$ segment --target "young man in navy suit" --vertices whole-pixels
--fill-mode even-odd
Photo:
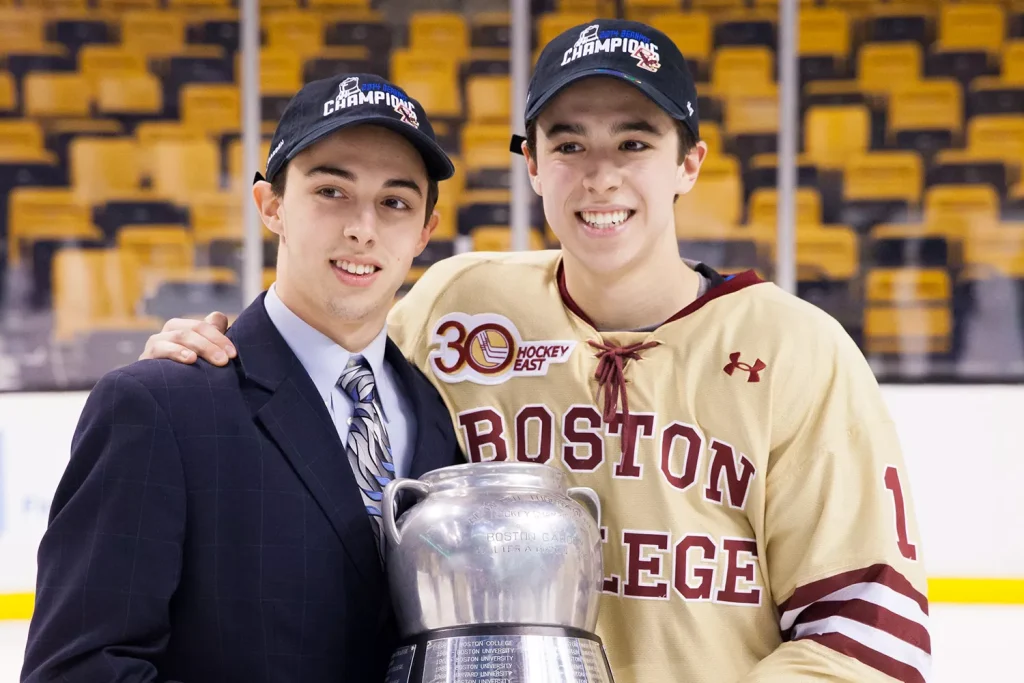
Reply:
[[[266,227],[280,237],[276,283],[241,314],[228,335],[236,353],[226,366],[147,359],[108,374],[92,390],[73,440],[70,462],[55,494],[48,527],[40,547],[36,602],[22,681],[180,681],[184,683],[382,681],[398,635],[388,594],[379,504],[386,481],[462,462],[447,411],[439,395],[387,337],[386,318],[395,295],[437,224],[438,183],[454,173],[421,106],[397,87],[377,77],[357,73],[307,84],[288,105],[272,141],[265,179],[258,175],[252,193]]]

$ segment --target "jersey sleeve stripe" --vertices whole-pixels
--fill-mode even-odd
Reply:
[[[925,615],[929,614],[927,597],[915,588],[911,582],[893,568],[884,564],[876,564],[865,568],[852,570],[821,579],[798,587],[789,598],[779,605],[779,611],[783,614],[794,610],[798,610],[852,585],[870,583],[882,585],[914,601]]]
[[[902,683],[926,683],[930,670],[930,656],[922,654],[917,659],[919,663],[914,664],[865,644],[861,640],[841,631],[829,631],[821,633],[812,633],[805,636],[805,640],[814,641],[839,653],[850,657]]]
[[[894,614],[927,627],[928,616],[918,602],[900,593],[885,585],[874,583],[859,583],[844,587],[825,596],[815,603],[798,607],[793,607],[781,613],[780,626],[783,631],[790,629],[800,619],[803,611],[816,604],[827,602],[840,602],[852,600],[861,600],[875,604]]]
[[[828,620],[837,617],[850,620],[882,631],[915,647],[927,654],[931,653],[930,635],[926,624],[896,614],[872,602],[860,599],[847,600],[818,602],[806,608],[795,625],[784,633],[784,639],[799,638],[804,625]]]

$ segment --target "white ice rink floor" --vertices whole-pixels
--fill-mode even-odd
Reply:
[[[986,607],[943,605],[933,605],[931,609],[932,622],[933,673],[928,683],[1016,682],[1024,680],[1024,671],[1020,662],[1020,655],[1024,647],[1024,607]],[[27,634],[27,622],[0,622],[0,683],[17,683]]]

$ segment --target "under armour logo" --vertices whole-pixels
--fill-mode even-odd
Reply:
[[[730,363],[723,368],[725,373],[732,376],[735,370],[739,369],[748,373],[748,382],[760,382],[760,372],[767,368],[766,364],[758,358],[753,365],[740,361],[741,356],[740,352],[734,352],[729,355]]]

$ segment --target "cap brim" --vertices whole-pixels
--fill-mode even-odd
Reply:
[[[544,107],[560,92],[568,86],[586,78],[602,76],[616,78],[633,86],[638,89],[674,119],[682,121],[689,126],[689,116],[677,106],[647,82],[638,79],[623,72],[603,67],[595,67],[577,71],[556,82],[553,86],[538,96],[526,110],[525,120],[529,121],[536,118]],[[522,138],[514,135],[511,147],[512,151],[521,153],[519,148]]]
[[[420,153],[424,161],[428,176],[432,180],[439,181],[449,179],[455,172],[454,166],[444,150],[431,138],[416,127],[387,116],[368,115],[355,118],[337,118],[312,131],[299,141],[284,160],[289,161],[302,151],[327,136],[344,128],[356,125],[377,125],[392,130],[406,138]]]

